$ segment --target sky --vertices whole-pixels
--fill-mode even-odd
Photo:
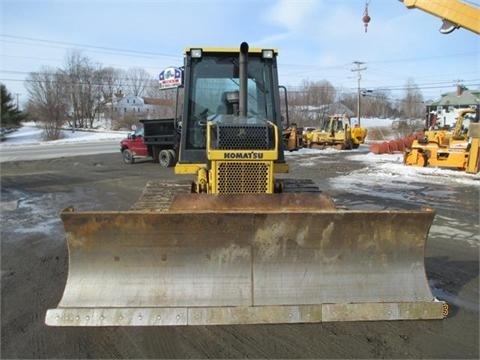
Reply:
[[[363,62],[360,85],[362,89],[377,91],[389,90],[392,99],[404,97],[407,81],[412,80],[422,92],[425,100],[436,100],[444,93],[454,91],[456,83],[462,83],[470,89],[480,89],[480,36],[461,28],[446,36],[440,33],[441,20],[420,10],[407,8],[398,0],[137,0],[0,0],[0,80],[23,106],[29,97],[23,82],[29,72],[39,71],[44,67],[64,67],[67,54],[75,49],[98,64],[124,69],[141,66],[155,79],[164,68],[183,65],[183,50],[189,46],[222,46],[235,47],[246,40],[251,47],[276,48],[279,52],[278,63],[280,84],[296,89],[305,81],[328,81],[340,91],[357,91],[358,73],[353,71],[355,61]],[[366,3],[371,20],[366,33],[362,21]],[[467,2],[480,7],[480,0]]]

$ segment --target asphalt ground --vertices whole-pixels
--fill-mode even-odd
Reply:
[[[299,324],[210,326],[71,328],[47,327],[44,323],[45,311],[58,305],[66,281],[68,257],[64,231],[58,213],[64,208],[73,204],[77,210],[128,210],[138,197],[148,179],[185,179],[189,176],[175,176],[173,171],[147,161],[129,165],[123,164],[119,153],[70,157],[33,161],[4,162],[1,167],[1,358],[350,358],[479,358],[479,183],[443,181],[432,183],[420,175],[412,181],[400,178],[376,183],[358,181],[373,175],[376,170],[364,171],[370,165],[351,159],[351,155],[366,153],[363,148],[356,152],[348,151],[313,157],[311,153],[287,157],[291,167],[289,177],[312,178],[322,191],[332,196],[338,206],[356,209],[369,208],[379,209],[429,206],[437,211],[427,244],[425,263],[430,286],[434,295],[450,304],[450,316],[444,320]]]

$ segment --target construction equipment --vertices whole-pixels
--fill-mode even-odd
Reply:
[[[291,151],[295,151],[300,149],[304,147],[303,128],[299,128],[296,123],[292,123],[288,128],[283,129],[282,134],[284,145],[285,150]]]
[[[129,212],[78,212],[68,209],[61,213],[69,249],[69,273],[63,296],[57,308],[47,311],[46,324],[56,326],[124,326],[292,323],[331,321],[419,319],[440,319],[446,316],[446,304],[433,298],[426,277],[424,263],[424,251],[429,229],[434,217],[433,209],[368,211],[337,209],[329,197],[318,192],[306,192],[308,181],[281,179],[275,175],[289,171],[283,155],[277,69],[275,49],[249,49],[248,44],[242,43],[239,48],[186,48],[184,74],[185,90],[179,158],[175,168],[176,173],[195,175],[195,181],[185,183],[149,182],[139,200]]]
[[[410,148],[406,149],[404,153],[404,161],[405,165],[422,166],[443,167],[461,170],[471,173],[477,173],[479,169],[480,123],[470,123],[468,132],[465,133],[464,128],[465,114],[477,113],[475,109],[466,108],[458,110],[458,117],[453,131],[444,130],[446,129],[426,131],[424,139],[414,140]]]
[[[162,119],[143,119],[139,120],[144,126],[137,129],[126,138],[121,140],[120,145],[120,150],[122,154],[123,161],[128,164],[133,164],[137,158],[152,158],[154,162],[158,162],[162,167],[169,167],[174,165],[176,157],[176,149],[178,145],[178,139],[179,137],[176,118],[164,118]]]
[[[282,133],[283,145],[284,149],[290,151],[295,151],[303,148],[303,128],[298,127],[296,123],[290,123],[289,117],[287,88],[284,86],[279,86],[279,90],[283,90],[283,98],[280,99],[281,103],[283,102],[283,104],[285,111],[281,116],[283,129],[282,128]]]
[[[475,33],[480,35],[480,9],[472,4],[468,4],[464,1],[454,0],[400,0],[408,9],[416,8],[441,18],[443,23],[440,32],[444,34],[450,33],[456,29],[462,27]]]
[[[364,143],[367,133],[367,129],[359,126],[357,124],[352,128],[350,120],[345,114],[336,114],[329,117],[323,124],[322,129],[306,132],[304,141],[305,145],[310,148],[324,148],[328,146],[335,147],[340,150],[347,149],[354,149],[358,148],[360,144]]]

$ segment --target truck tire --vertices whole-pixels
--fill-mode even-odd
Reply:
[[[124,149],[122,152],[123,161],[127,164],[133,164],[134,162],[134,157],[132,153],[129,149]]]
[[[174,149],[169,149],[168,151],[171,153],[172,157],[172,162],[170,166],[174,166],[176,163],[176,153]]]
[[[174,158],[169,150],[161,150],[159,153],[159,164],[163,167],[168,167],[172,166],[174,159]]]

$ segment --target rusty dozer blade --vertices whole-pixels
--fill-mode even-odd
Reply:
[[[57,308],[47,311],[46,324],[54,326],[132,326],[281,323],[298,323],[330,321],[422,319],[440,319],[444,317],[445,304],[432,296],[424,270],[424,251],[428,232],[434,216],[433,209],[422,209],[411,211],[358,211],[336,210],[328,198],[318,194],[276,194],[272,195],[232,196],[190,195],[176,199],[168,212],[127,211],[123,212],[63,212],[61,216],[66,230],[69,252],[69,273],[63,296]]]

